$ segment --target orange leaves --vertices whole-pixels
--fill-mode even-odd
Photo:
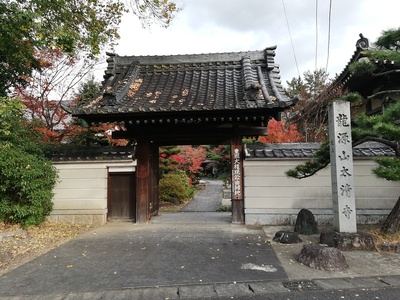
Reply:
[[[183,168],[189,172],[190,174],[194,174],[199,173],[200,169],[201,171],[201,166],[202,162],[206,159],[206,149],[202,147],[182,146],[179,147],[182,149],[182,155],[183,155],[185,159],[184,158]]]
[[[297,131],[297,126],[295,125],[286,126],[282,121],[276,121],[275,119],[271,119],[268,124],[268,136],[262,136],[258,138],[258,141],[265,143],[288,143],[299,142],[304,140],[302,134]]]
[[[162,161],[168,163],[168,167],[177,168],[186,172],[186,174],[190,177],[194,176],[199,173],[202,169],[201,165],[206,158],[206,149],[200,146],[195,147],[191,146],[179,146],[177,152],[168,154],[165,151],[160,153],[160,162]]]

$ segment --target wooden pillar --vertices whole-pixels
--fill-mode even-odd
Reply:
[[[153,216],[158,215],[159,211],[160,202],[159,199],[159,149],[158,144],[152,142],[151,144],[150,142],[150,154],[149,154],[151,158],[150,163],[150,173],[149,177],[150,181],[150,193],[151,191],[150,200],[150,212],[151,216]]]
[[[232,224],[245,224],[244,203],[243,178],[243,145],[242,140],[240,136],[236,136],[231,139],[231,172],[232,176],[231,183],[231,192],[232,214]]]
[[[147,223],[150,218],[150,199],[151,195],[150,182],[150,175],[151,157],[149,154],[151,150],[151,141],[146,139],[137,140],[136,155],[137,162],[136,181],[136,223]]]

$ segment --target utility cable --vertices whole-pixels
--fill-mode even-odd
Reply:
[[[300,74],[297,59],[296,55],[293,41],[291,33],[288,19],[285,5],[284,0],[282,0],[282,3],[285,16],[287,26],[291,43],[293,54],[299,78],[301,77]]]
[[[329,7],[329,11],[328,28],[328,34],[327,51],[327,58],[325,70],[327,74],[328,71],[328,66],[330,53],[330,49],[331,31],[331,25],[332,7],[332,0],[330,0]]]
[[[318,0],[315,0],[316,5],[315,16],[315,71],[317,70],[318,62]]]

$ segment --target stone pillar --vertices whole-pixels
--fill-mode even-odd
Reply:
[[[239,136],[231,139],[231,172],[232,176],[231,183],[231,192],[232,214],[232,224],[245,224],[244,205],[243,177],[243,147],[242,140]]]
[[[351,132],[351,126],[350,103],[346,101],[334,101],[329,107],[329,133],[330,151],[331,171],[332,189],[333,211],[333,221],[334,229],[339,232],[347,232],[352,233],[357,232],[354,184],[353,162]]]

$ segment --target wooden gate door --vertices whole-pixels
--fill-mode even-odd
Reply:
[[[109,220],[116,219],[129,219],[135,222],[136,216],[136,187],[135,173],[129,172],[131,173],[109,173],[108,180],[108,213],[107,217]]]

